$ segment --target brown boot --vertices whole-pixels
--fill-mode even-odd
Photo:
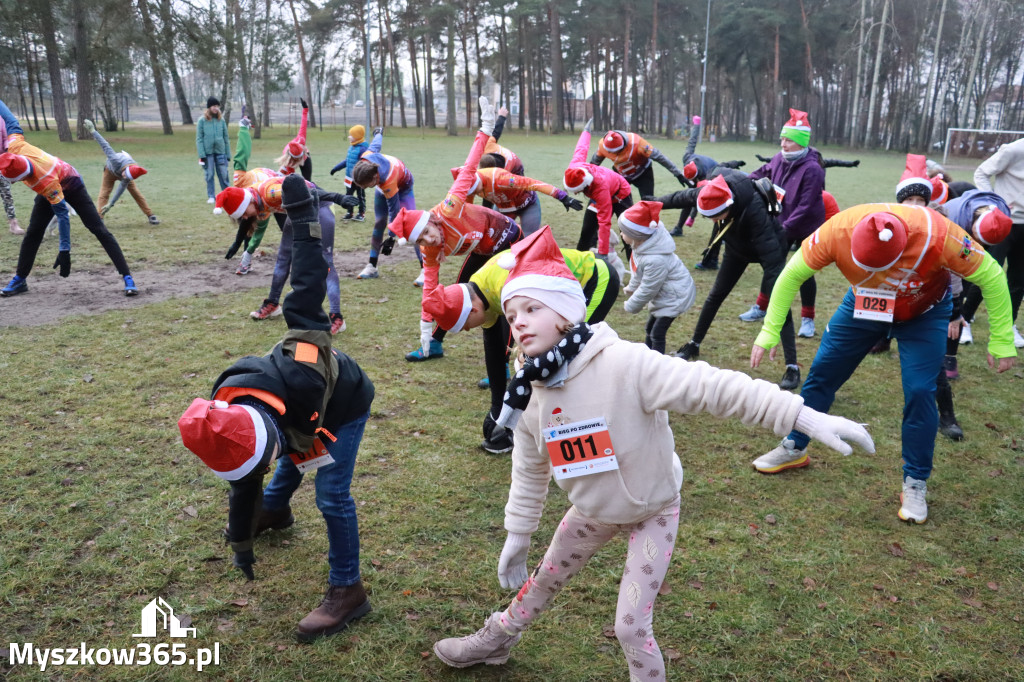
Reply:
[[[296,631],[296,638],[302,642],[310,642],[322,637],[334,634],[342,630],[352,621],[360,618],[370,612],[371,606],[361,581],[349,586],[329,586],[319,606],[299,622]]]
[[[261,508],[258,514],[255,531],[253,537],[257,537],[267,530],[282,530],[287,528],[294,524],[295,520],[290,507],[288,506],[278,510],[269,510]],[[230,531],[229,526],[225,525],[225,536],[230,538]]]

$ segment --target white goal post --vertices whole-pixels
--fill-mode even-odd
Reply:
[[[948,128],[944,146],[943,165],[947,162],[951,148],[956,156],[979,158],[986,158],[996,151],[1000,145],[1014,141],[1024,136],[1024,131],[961,128]]]

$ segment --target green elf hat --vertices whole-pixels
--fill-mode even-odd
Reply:
[[[790,108],[790,118],[784,125],[780,134],[780,137],[789,139],[803,147],[809,146],[811,129],[808,121],[808,117],[807,113],[802,111]]]

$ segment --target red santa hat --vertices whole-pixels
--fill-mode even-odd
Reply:
[[[885,271],[894,266],[902,255],[907,243],[907,227],[900,218],[890,213],[880,212],[867,215],[854,227],[851,237],[851,252],[855,263],[864,270],[875,272]]]
[[[618,223],[621,228],[647,236],[653,234],[658,228],[663,226],[660,220],[660,214],[663,204],[655,201],[642,201],[635,204],[622,213],[618,218]]]
[[[617,152],[624,148],[625,144],[625,138],[619,131],[609,131],[603,138],[602,143],[605,149],[610,152]]]
[[[948,184],[942,180],[938,175],[930,178],[930,182],[932,187],[930,202],[936,205],[945,204],[949,197],[949,193]]]
[[[593,176],[589,171],[582,167],[578,166],[574,166],[567,169],[564,174],[563,183],[566,190],[573,193],[579,193],[589,186],[593,180]]]
[[[683,169],[683,173],[684,177],[688,180],[694,180],[697,176],[698,172],[698,168],[695,162],[691,161],[685,165]]]
[[[581,286],[567,266],[549,226],[545,227],[513,245],[510,252],[499,257],[498,264],[511,271],[501,291],[501,303],[503,311],[507,301],[516,296],[523,296],[536,299],[575,325],[585,320],[587,303]]]
[[[217,215],[227,212],[232,219],[239,220],[246,209],[252,201],[252,196],[248,188],[228,187],[220,192],[217,196],[215,206],[213,213]]]
[[[462,330],[472,310],[472,294],[470,285],[463,283],[453,285],[436,287],[424,296],[422,303],[422,309],[433,317],[441,328],[451,332],[456,333]]]
[[[32,168],[31,163],[26,157],[9,152],[0,154],[0,175],[12,182],[21,180],[30,174]]]
[[[212,401],[196,398],[178,421],[178,425],[183,444],[203,461],[220,478],[230,481],[237,481],[269,465],[277,451],[279,443],[276,428],[270,418],[261,411],[247,405],[233,404],[218,400]]]
[[[289,142],[285,147],[285,151],[288,156],[294,159],[301,159],[306,151],[306,146],[296,139]]]
[[[710,217],[719,214],[734,203],[733,194],[724,177],[720,174],[700,189],[697,200],[697,209],[703,216]]]
[[[141,177],[149,172],[141,166],[135,164],[131,164],[123,171],[125,179],[131,181]]]
[[[988,246],[998,244],[1008,236],[1012,227],[1012,219],[995,206],[990,206],[990,210],[978,217],[972,224],[972,233],[979,241]]]
[[[388,229],[398,238],[398,244],[403,245],[409,242],[415,243],[428,223],[430,216],[429,211],[413,209],[412,210],[402,207],[393,221],[388,225]]]
[[[901,203],[911,196],[920,196],[928,203],[931,199],[933,188],[926,171],[926,157],[922,155],[908,154],[906,158],[905,169],[896,188],[897,203]]]

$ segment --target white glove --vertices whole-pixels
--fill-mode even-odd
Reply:
[[[863,426],[842,417],[831,415],[817,411],[804,405],[798,414],[795,429],[804,433],[812,438],[821,442],[844,455],[850,455],[853,447],[844,441],[849,441],[858,445],[868,453],[875,453],[875,448],[871,436]]]
[[[88,119],[84,119],[83,124],[86,130],[91,134],[96,130],[94,123]]]
[[[586,132],[591,132],[593,128],[593,118],[589,118],[584,126],[583,130]]]
[[[420,346],[424,357],[428,357],[430,353],[430,349],[433,327],[433,323],[428,321],[420,320]]]
[[[527,564],[527,557],[531,535],[529,534],[509,532],[499,559],[498,568],[498,576],[501,587],[508,589],[518,589],[525,583],[528,577]]]
[[[478,99],[481,110],[481,123],[480,130],[489,136],[493,133],[496,119],[494,106],[489,102],[488,98],[482,96]]]

